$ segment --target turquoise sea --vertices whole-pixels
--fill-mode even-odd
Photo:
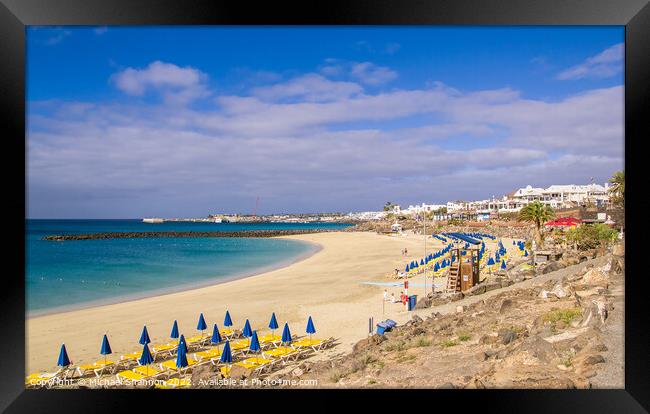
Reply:
[[[26,302],[29,315],[131,299],[199,286],[262,272],[272,268],[280,267],[315,252],[317,248],[310,244],[292,240],[268,238],[150,238],[65,241],[61,242],[41,240],[43,236],[57,234],[78,234],[106,232],[167,231],[228,231],[333,228],[345,228],[345,224],[323,223],[264,223],[256,224],[216,223],[174,223],[150,224],[135,220],[30,220],[26,220]]]

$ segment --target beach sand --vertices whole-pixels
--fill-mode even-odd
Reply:
[[[411,317],[402,304],[383,303],[383,292],[386,288],[398,298],[402,288],[362,284],[362,282],[396,282],[392,277],[386,277],[396,268],[402,270],[407,262],[424,256],[423,235],[396,236],[380,235],[373,232],[331,232],[286,237],[319,244],[323,248],[312,256],[283,268],[252,276],[211,286],[119,303],[29,318],[26,322],[27,372],[55,369],[61,343],[65,343],[70,357],[75,364],[88,363],[104,358],[99,354],[103,334],[107,331],[113,352],[112,359],[117,360],[120,354],[143,349],[138,343],[142,327],[146,324],[153,344],[168,343],[173,320],[178,320],[180,333],[190,336],[197,334],[196,326],[199,314],[203,312],[208,326],[205,335],[210,335],[215,321],[221,329],[226,310],[230,311],[235,327],[241,330],[247,317],[255,331],[266,332],[271,313],[275,312],[281,329],[287,321],[293,334],[304,335],[307,318],[312,315],[317,332],[314,337],[324,338],[332,336],[338,339],[337,352],[348,352],[357,341],[367,336],[370,316],[376,322],[389,317],[400,323]],[[410,278],[409,294],[425,295],[423,276]],[[440,241],[427,237],[428,253],[444,247]],[[402,248],[408,248],[408,257],[402,257]]]

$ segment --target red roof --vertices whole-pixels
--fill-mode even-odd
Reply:
[[[568,217],[564,218],[559,218],[553,221],[546,222],[546,226],[575,226],[580,225],[582,221],[579,219],[571,217]]]

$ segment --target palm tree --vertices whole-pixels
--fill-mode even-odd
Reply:
[[[625,176],[624,170],[615,172],[611,178],[610,178],[608,182],[612,184],[609,190],[610,194],[611,200],[614,204],[624,205],[625,181]]]
[[[519,213],[519,220],[531,222],[535,225],[535,239],[537,246],[541,247],[542,241],[542,237],[541,228],[544,223],[555,218],[555,214],[551,207],[538,201],[534,201],[521,209]]]

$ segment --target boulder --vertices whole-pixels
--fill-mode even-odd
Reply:
[[[499,308],[499,313],[502,314],[506,312],[511,309],[512,309],[513,305],[513,301],[510,299],[504,299],[501,304]]]
[[[623,257],[625,256],[625,247],[623,243],[619,243],[615,245],[612,250],[612,253],[614,256]]]
[[[559,270],[561,268],[558,262],[554,261],[552,261],[548,263],[541,271],[542,274],[546,274],[551,272]]]
[[[423,322],[423,319],[417,315],[413,315],[411,319],[412,320],[414,324],[419,324]]]
[[[517,338],[517,333],[510,329],[503,329],[498,332],[498,337],[500,341],[503,345],[506,345],[512,342]]]
[[[499,282],[490,282],[485,284],[485,288],[486,292],[489,291],[501,288],[501,283]]]
[[[543,338],[537,335],[535,335],[524,340],[522,344],[517,348],[517,352],[525,352],[539,361],[543,363],[551,363],[557,356],[553,345]]]
[[[426,298],[422,300],[418,300],[416,304],[415,309],[423,309],[431,307],[432,305],[433,300],[429,298]]]
[[[477,295],[485,293],[486,289],[485,284],[478,284],[469,289],[465,292],[465,295],[469,296],[473,295]]]
[[[455,292],[450,295],[450,299],[452,302],[460,300],[464,298],[464,294],[461,292]]]
[[[237,365],[233,364],[231,370],[229,374],[230,378],[237,380],[240,379],[245,379],[251,376],[253,372],[253,370]]]
[[[212,363],[207,365],[199,366],[195,368],[192,372],[191,379],[191,384],[196,384],[198,387],[201,384],[205,384],[209,383],[209,380],[216,378],[221,378],[222,376],[220,372],[212,371]]]
[[[463,313],[465,309],[464,306],[460,305],[456,307],[456,312],[459,313]]]
[[[585,273],[582,278],[582,282],[586,284],[598,284],[607,283],[608,279],[607,275],[600,270],[596,268],[592,268]]]

